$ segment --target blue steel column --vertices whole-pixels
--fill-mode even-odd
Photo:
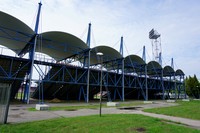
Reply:
[[[98,56],[100,56],[101,65],[101,69],[100,80],[100,108],[99,113],[101,118],[101,112],[102,108],[101,110],[102,106],[102,89],[103,75],[103,70],[102,72],[103,66],[103,54]]]
[[[179,98],[179,97],[181,89],[181,85],[179,85],[178,90],[178,100]],[[179,81],[181,84],[181,79],[182,75],[180,77],[180,81]]]
[[[177,93],[176,92],[177,88],[177,84],[176,83],[175,85],[175,91],[174,89],[175,93],[175,99],[177,99]],[[175,78],[175,84],[176,82],[176,80]]]
[[[89,23],[88,31],[86,43],[90,49],[90,45],[91,35],[91,23]]]
[[[146,53],[145,46],[143,46],[143,51],[142,58],[146,64]]]
[[[174,70],[174,62],[172,57],[171,60],[171,66]]]
[[[124,57],[122,60],[122,101],[125,101],[124,92]]]
[[[162,55],[163,54],[159,53],[159,63],[162,67]]]
[[[89,85],[90,81],[90,49],[88,52],[88,67],[87,80],[87,104],[89,101],[89,89],[90,83]],[[88,32],[87,38],[87,42],[86,42],[89,48],[90,48],[91,32],[91,23],[89,23]]]
[[[29,77],[27,78],[29,78],[28,81],[29,79],[28,84],[28,91],[27,100],[27,104],[29,104],[30,96],[30,92],[32,77],[33,70],[34,60],[35,51],[37,40],[37,36],[39,35],[36,35],[35,38],[33,45],[34,45],[31,51],[30,53],[29,51],[29,58],[31,61],[31,65],[30,69],[28,73]],[[39,4],[38,2],[39,6],[37,15],[35,29],[35,33],[38,34],[39,21],[40,17],[41,7],[42,6],[41,1]]]
[[[147,64],[145,64],[145,84],[146,96],[145,100],[148,101],[148,92],[147,79]]]
[[[36,34],[38,34],[38,30],[39,24],[40,15],[42,3],[41,2],[37,4],[39,4],[39,6],[36,20],[35,30],[34,30]]]
[[[121,38],[120,46],[120,50],[119,50],[121,55],[123,56],[123,35]]]
[[[165,91],[164,87],[163,74],[163,68],[161,71],[161,84],[162,88],[163,98],[162,98],[164,101],[165,97],[164,95]]]
[[[183,74],[183,85],[185,96],[185,100],[187,98],[186,94],[185,83],[185,78]]]
[[[179,83],[177,90],[177,99],[179,99],[181,87],[181,85]],[[179,82],[181,83],[181,76],[180,77],[179,76],[180,80]]]
[[[147,70],[146,57],[146,50],[144,45],[143,47],[143,53],[142,57],[145,63],[145,85],[146,95],[145,100],[148,101],[148,87],[147,84],[148,86],[147,81],[148,83],[147,78]]]
[[[175,72],[174,74],[174,88],[175,98],[176,100],[176,83]]]
[[[124,59],[123,55],[124,57],[123,52],[123,35],[121,38],[120,48],[120,52],[123,58],[122,61],[122,101],[125,101],[124,92]]]
[[[176,96],[177,98],[176,91],[176,77],[174,72],[174,87],[175,99],[177,99]],[[171,60],[171,66],[174,70],[174,61],[172,57]]]

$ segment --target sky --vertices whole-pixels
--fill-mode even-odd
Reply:
[[[86,42],[88,23],[92,22],[92,33],[91,48],[100,45],[104,45],[112,47],[118,51],[120,47],[120,39],[122,35],[124,38],[124,56],[134,54],[142,56],[142,49],[144,45],[146,49],[147,62],[152,60],[152,48],[151,41],[149,38],[149,32],[153,27],[159,33],[161,34],[162,58],[163,66],[171,65],[171,58],[173,58],[175,70],[182,69],[187,76],[196,74],[198,79],[200,79],[200,13],[200,0],[42,0],[42,10],[40,22],[40,27],[39,31],[40,33],[48,31],[63,31],[74,35]],[[34,29],[39,0],[0,0],[0,10],[18,18],[30,27]]]

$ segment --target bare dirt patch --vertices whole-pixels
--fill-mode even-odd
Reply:
[[[137,128],[133,127],[134,128],[129,128],[129,131],[133,132],[137,131],[136,132],[142,133],[146,132],[146,129],[142,127]]]
[[[138,132],[145,132],[147,130],[144,128],[136,128],[135,130]]]

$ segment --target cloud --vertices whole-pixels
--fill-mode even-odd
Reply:
[[[179,68],[186,72],[186,75],[192,75],[197,72],[197,77],[200,77],[198,70],[200,66],[199,57],[200,49],[199,44],[200,28],[199,24],[200,20],[199,14],[200,10],[199,6],[200,2],[197,0],[186,1],[188,0],[142,0],[138,1],[134,0],[123,0],[125,1],[117,0],[93,0],[89,1],[85,0],[42,0],[43,6],[42,4],[41,32],[50,31],[54,30],[67,32],[76,35],[78,37],[85,33],[84,37],[80,39],[86,40],[86,31],[89,22],[92,22],[92,30],[94,35],[92,47],[102,44],[113,47],[117,50],[119,50],[119,41],[121,36],[124,35],[124,41],[128,51],[124,50],[125,55],[130,54],[138,54],[141,56],[142,51],[137,52],[142,49],[143,45],[146,45],[149,60],[152,58],[151,43],[148,37],[149,31],[154,27],[161,35],[163,56],[164,62],[169,62],[172,57],[174,57],[174,59]],[[37,10],[37,2],[34,0],[8,0],[4,1],[0,1],[0,9],[18,18],[33,28],[35,21],[35,17]]]

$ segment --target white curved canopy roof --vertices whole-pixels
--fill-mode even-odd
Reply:
[[[35,32],[28,26],[24,23],[18,19],[10,15],[0,11],[0,45],[1,45],[5,46],[14,51],[14,52],[18,54],[25,46],[31,39],[35,34]]]
[[[50,31],[52,32],[47,32],[39,34],[39,39],[38,37],[37,43],[36,52],[41,52],[46,54],[52,57],[57,60],[62,60],[74,55],[78,54],[83,51],[87,49],[89,49],[86,43],[85,43],[80,39],[75,36],[68,33],[56,31]],[[33,39],[36,34],[31,28],[24,23],[18,19],[12,16],[1,11],[0,12],[0,45],[6,46],[8,48],[12,50],[16,53],[19,54],[26,45]],[[115,60],[117,60],[123,58],[121,54],[117,51],[111,47],[107,46],[98,46],[91,49],[91,59],[90,63],[91,65],[100,63],[96,54],[99,52],[103,53],[103,62],[109,62]],[[159,73],[162,68],[157,62],[153,61],[152,61],[147,64],[147,68],[148,72],[149,75]],[[125,58],[125,61],[128,65],[128,61],[130,64],[130,58],[135,64],[136,65],[140,65],[145,64],[144,62],[139,56],[135,55],[130,55]],[[168,75],[172,73],[174,73],[174,71],[170,66],[166,66],[165,68],[164,66],[164,75]],[[179,76],[184,75],[183,71],[179,68],[175,73],[176,76]],[[125,63],[125,67],[127,67],[126,65]]]
[[[173,76],[175,72],[173,68],[170,66],[165,66],[163,69],[163,76]]]
[[[57,31],[50,31],[52,32],[47,32],[40,34],[39,33],[39,38],[37,42],[37,45],[36,52],[41,52],[46,54],[52,57],[57,60],[62,60],[73,55],[77,54],[82,51],[89,48],[88,47],[86,43],[85,43],[80,39],[76,37],[75,36],[68,33]]]
[[[127,55],[129,56],[125,57],[125,65],[130,65],[130,63],[135,65],[137,66],[140,65],[138,66],[142,65],[145,65],[145,63],[143,59],[137,55]]]
[[[103,53],[103,62],[107,62],[118,59],[122,58],[122,56],[119,52],[112,48],[108,46],[98,46],[91,49],[91,55],[90,64],[93,65],[91,64],[96,64],[100,63],[99,58],[97,55],[97,53]]]
[[[184,76],[185,74],[184,73],[181,69],[177,69],[175,73],[176,76]]]
[[[154,61],[150,61],[147,65],[147,71],[148,75],[160,75],[161,73],[162,68],[160,64],[158,62]]]
[[[144,65],[146,64],[142,58],[137,55],[127,55],[129,56],[125,57],[124,64],[125,69],[134,69],[134,71],[139,72],[140,71],[144,71]]]

